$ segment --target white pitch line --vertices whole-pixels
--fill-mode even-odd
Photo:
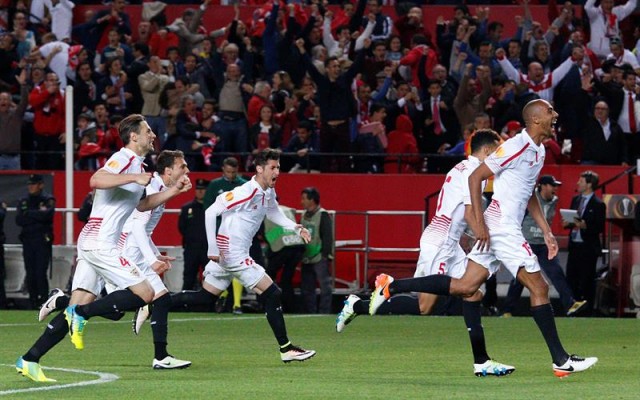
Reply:
[[[23,389],[16,389],[0,391],[0,396],[21,393],[45,391],[92,385],[108,383],[119,379],[118,375],[96,371],[89,371],[74,369],[47,367],[42,367],[43,369],[48,370],[68,372],[98,376],[98,379],[91,380],[66,384],[59,384],[48,386],[41,386]],[[2,366],[15,368],[15,365],[5,364],[0,364]]]
[[[260,314],[259,316],[222,317],[204,317],[182,318],[172,318],[168,321],[171,323],[179,322],[195,322],[218,321],[244,321],[260,319],[265,319],[264,315]],[[126,319],[126,315],[123,320],[115,321],[106,320],[98,317],[94,317],[91,322],[91,325],[98,324],[131,324],[131,320]],[[33,323],[10,323],[0,324],[0,328],[11,327],[34,326],[43,326],[47,324],[44,322],[35,322]],[[309,314],[307,315],[285,315],[286,319],[309,318],[326,317],[326,315],[318,314]]]

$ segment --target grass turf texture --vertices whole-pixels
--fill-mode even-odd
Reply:
[[[516,366],[516,372],[508,377],[474,377],[468,337],[462,317],[359,316],[340,335],[335,332],[334,316],[287,316],[288,331],[294,343],[318,351],[317,357],[303,363],[282,364],[276,344],[264,316],[260,314],[240,316],[186,313],[170,313],[169,351],[176,357],[193,361],[193,365],[186,370],[158,371],[151,369],[153,350],[150,325],[146,324],[138,338],[131,333],[130,313],[119,323],[96,318],[87,323],[84,351],[75,350],[67,337],[42,362],[43,366],[105,372],[119,375],[118,381],[104,384],[1,396],[4,391],[93,380],[95,376],[44,369],[46,375],[59,381],[52,384],[35,383],[17,374],[12,366],[17,357],[25,352],[46,326],[36,322],[36,312],[2,311],[0,318],[0,397],[22,399],[106,399],[126,396],[130,399],[195,399],[208,398],[279,399],[500,399],[638,399],[640,388],[638,369],[640,321],[635,319],[557,319],[560,334],[568,351],[601,358],[595,368],[560,380],[552,374],[550,357],[539,331],[531,318],[487,318],[483,320],[489,353],[495,359]]]

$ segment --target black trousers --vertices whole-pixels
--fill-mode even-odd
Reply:
[[[182,290],[194,290],[196,285],[198,272],[200,268],[204,268],[208,262],[207,251],[207,244],[202,244],[197,243],[193,244],[190,244],[184,247],[183,255],[184,259],[183,282]]]
[[[592,247],[582,243],[569,242],[569,247],[567,265],[567,280],[575,298],[589,301],[587,307],[592,311],[594,306],[596,286],[596,276],[597,262],[600,255],[594,251]]]
[[[320,151],[323,153],[347,153],[351,150],[350,137],[350,132],[349,121],[336,125],[331,125],[327,123],[322,124],[320,138]],[[326,156],[322,158],[321,165],[322,172],[350,172],[350,163],[348,157],[342,156],[328,157]]]
[[[43,236],[38,235],[23,238],[23,256],[26,273],[26,280],[30,298],[33,306],[38,306],[47,299],[49,291],[47,272],[51,262],[52,250],[52,242]]]
[[[302,259],[305,250],[304,246],[285,247],[277,252],[270,252],[268,255],[268,261],[266,271],[275,283],[278,274],[281,269],[282,271],[278,284],[282,290],[282,304],[285,312],[290,313],[295,311],[294,290],[292,281],[298,264]]]
[[[36,156],[36,169],[47,170],[59,170],[64,169],[64,159],[63,157],[65,145],[61,143],[57,135],[49,136],[40,135],[36,134],[34,137],[35,139],[37,155]]]

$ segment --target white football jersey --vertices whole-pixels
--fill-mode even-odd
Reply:
[[[155,246],[152,241],[151,237],[155,228],[158,224],[162,216],[165,209],[165,202],[153,209],[142,212],[135,209],[127,220],[123,228],[120,239],[118,244],[120,248],[136,247],[140,249],[144,255],[145,261],[151,264],[156,261],[155,252],[154,253]],[[156,171],[150,183],[146,188],[146,194],[147,196],[164,191],[166,187],[163,180]],[[131,234],[134,224],[142,224],[146,233],[145,238],[146,243],[139,243],[135,236]]]
[[[294,229],[297,225],[285,216],[277,205],[275,189],[270,188],[263,190],[253,176],[251,180],[235,188],[231,191],[221,193],[217,198],[214,204],[206,210],[206,226],[209,245],[208,255],[221,255],[224,264],[237,264],[249,258],[249,250],[253,239],[265,217],[269,218],[273,222],[285,228]],[[220,226],[216,235],[216,223],[215,218],[218,214],[222,216]]]
[[[146,187],[135,183],[130,183],[118,187],[107,189],[97,189],[94,198],[93,205],[89,220],[80,233],[78,240],[78,247],[82,250],[107,250],[116,248],[123,227],[127,219],[138,204]],[[126,148],[122,149],[111,156],[102,169],[114,174],[121,174],[144,173],[144,157],[137,156],[134,152]]]
[[[485,212],[485,221],[489,229],[495,229],[520,231],[526,209],[545,159],[545,146],[535,144],[527,132],[524,129],[521,133],[503,143],[495,152],[485,159],[485,163],[495,175],[493,186],[494,192],[491,203]]]
[[[470,205],[471,203],[468,181],[469,176],[481,163],[479,159],[473,156],[469,156],[468,159],[460,162],[450,170],[447,174],[438,198],[435,214],[430,223],[423,232],[421,239],[421,243],[437,246],[441,246],[449,237],[456,243],[459,241],[467,225],[464,217],[465,205]],[[486,182],[482,182],[484,187]]]

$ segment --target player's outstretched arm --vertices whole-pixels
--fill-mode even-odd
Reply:
[[[151,210],[166,202],[174,197],[191,189],[192,185],[190,180],[187,176],[183,176],[175,185],[162,192],[155,193],[142,199],[137,206],[137,210],[142,212]]]
[[[93,189],[107,189],[124,186],[131,183],[136,183],[143,186],[147,186],[152,177],[152,173],[128,174],[116,174],[103,169],[100,169],[94,173],[90,179],[90,187]]]

